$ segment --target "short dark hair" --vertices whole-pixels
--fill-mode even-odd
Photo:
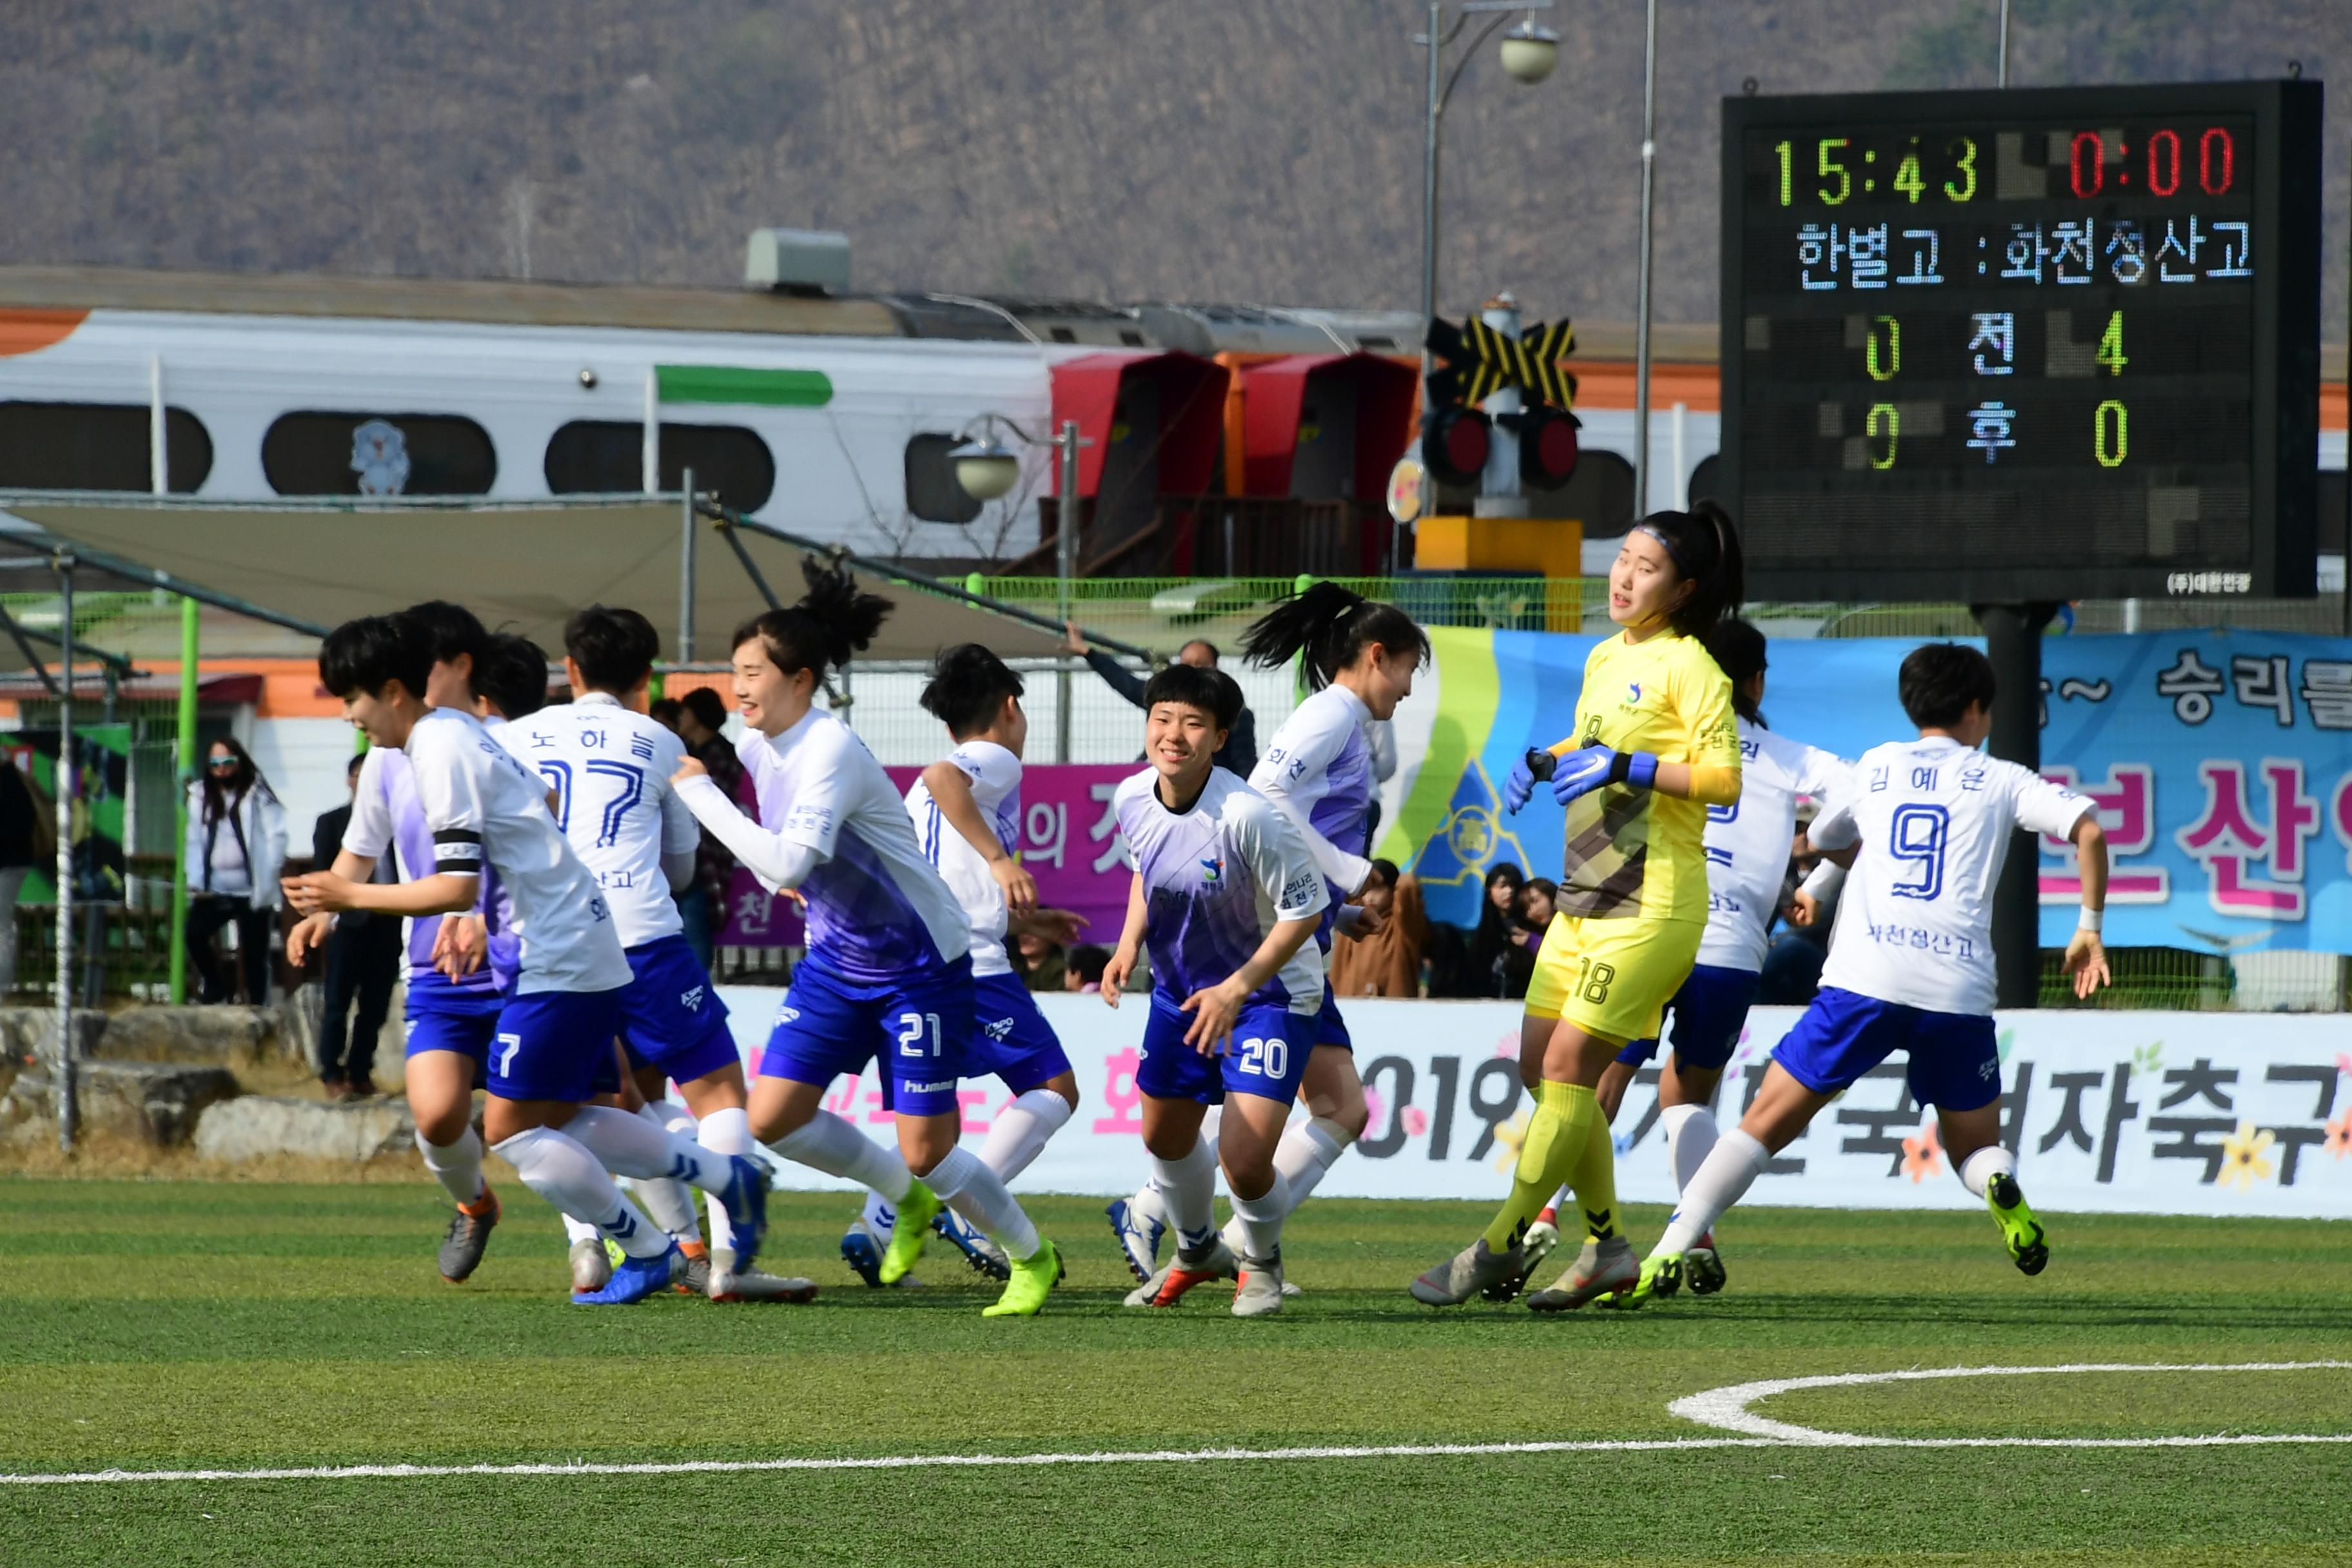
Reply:
[[[349,760],[347,766],[347,778],[355,777],[363,765],[366,753],[362,752],[355,752]]]
[[[976,643],[967,643],[945,649],[937,654],[930,679],[919,696],[920,706],[945,723],[952,738],[961,741],[990,727],[1008,698],[1017,698],[1024,692],[1024,681],[992,650]]]
[[[1142,700],[1146,711],[1162,702],[1180,703],[1211,715],[1218,730],[1230,732],[1237,721],[1243,704],[1241,689],[1232,678],[1216,669],[1172,662],[1152,674],[1146,685]]]
[[[340,699],[359,692],[373,697],[380,696],[390,682],[397,680],[411,696],[422,700],[433,659],[429,630],[415,617],[404,614],[363,616],[341,624],[322,640],[319,660],[320,679],[330,693]]]
[[[1764,723],[1760,710],[1740,689],[1768,669],[1767,640],[1763,633],[1746,619],[1735,616],[1719,621],[1701,639],[1710,656],[1733,685],[1733,703],[1738,716],[1758,726]]]
[[[529,717],[545,706],[549,685],[549,662],[543,649],[529,639],[514,634],[500,633],[491,637],[484,657],[477,660],[473,686],[509,721]]]
[[[1374,858],[1370,862],[1370,872],[1366,886],[1393,887],[1398,883],[1401,874],[1400,869],[1394,862],[1384,858]]]
[[[469,656],[478,668],[488,654],[489,636],[478,618],[464,606],[449,601],[433,600],[413,605],[400,613],[410,617],[423,629],[426,641],[428,662],[453,662],[460,655]]]
[[[1915,725],[1923,728],[1948,728],[1959,721],[1973,703],[1980,703],[1990,711],[1996,695],[1995,673],[1989,658],[1978,649],[1955,643],[1931,643],[1916,647],[1905,659],[1899,670],[1899,694],[1903,708]]]
[[[1111,956],[1109,950],[1098,944],[1081,944],[1068,952],[1066,962],[1066,968],[1076,973],[1085,984],[1100,984]]]
[[[649,620],[636,610],[595,604],[576,612],[566,624],[563,635],[565,652],[579,668],[592,689],[615,694],[628,693],[648,679],[659,650],[659,636]]]
[[[1200,646],[1207,650],[1211,663],[1209,668],[1216,668],[1221,662],[1221,651],[1214,643],[1204,637],[1195,637],[1180,645],[1179,654],[1185,648],[1194,646]]]
[[[725,703],[715,689],[707,686],[688,690],[680,700],[685,710],[707,729],[715,732],[722,731],[729,712]]]
[[[664,697],[650,703],[647,711],[649,716],[666,728],[676,731],[679,718],[685,710],[685,704],[676,699]]]

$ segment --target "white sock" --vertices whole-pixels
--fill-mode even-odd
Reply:
[[[1025,1259],[1034,1257],[1042,1245],[1034,1224],[994,1172],[973,1154],[960,1148],[951,1151],[924,1179],[942,1201],[1001,1245],[1012,1258]]]
[[[1688,1103],[1663,1108],[1660,1117],[1668,1142],[1670,1160],[1679,1194],[1689,1184],[1721,1135],[1710,1110],[1705,1106]]]
[[[749,1155],[754,1145],[750,1133],[747,1110],[738,1108],[718,1110],[694,1128],[693,1134],[702,1147],[720,1155]],[[733,1250],[734,1241],[727,1210],[717,1197],[709,1197],[707,1201],[709,1242],[713,1250]]]
[[[1244,1260],[1258,1264],[1271,1264],[1278,1260],[1283,1221],[1296,1203],[1286,1177],[1277,1164],[1270,1189],[1255,1199],[1245,1199],[1235,1194],[1231,1201],[1234,1216],[1245,1233]]]
[[[580,1109],[562,1131],[595,1155],[614,1173],[642,1181],[665,1178],[678,1180],[707,1192],[723,1191],[732,1179],[731,1163],[703,1150],[698,1143],[668,1131],[639,1115],[608,1107],[590,1106]]]
[[[1186,1155],[1173,1161],[1152,1156],[1153,1181],[1160,1193],[1181,1250],[1197,1253],[1210,1245],[1213,1232],[1214,1187],[1217,1166],[1212,1143],[1201,1139]]]
[[[1723,1136],[1683,1189],[1680,1204],[1651,1257],[1678,1255],[1690,1249],[1749,1188],[1771,1156],[1763,1143],[1743,1130],[1736,1128]]]
[[[1572,1189],[1568,1185],[1562,1184],[1546,1205],[1555,1211],[1569,1206],[1572,1197]]]
[[[562,1215],[568,1244],[576,1245],[584,1241],[601,1243],[602,1235],[597,1226],[566,1214]]]
[[[767,1145],[778,1156],[866,1185],[895,1205],[905,1200],[912,1177],[898,1152],[877,1143],[836,1114],[820,1110],[809,1122]]]
[[[1286,1184],[1291,1212],[1304,1203],[1354,1138],[1341,1123],[1327,1118],[1315,1118],[1288,1125],[1277,1143],[1273,1163]]]
[[[468,1125],[457,1141],[446,1146],[430,1143],[420,1130],[414,1138],[425,1164],[457,1202],[463,1205],[478,1202],[486,1188],[481,1173],[482,1145],[473,1129]]]
[[[619,1243],[629,1257],[659,1257],[673,1245],[668,1236],[656,1227],[615,1186],[610,1174],[586,1147],[557,1129],[540,1127],[526,1130],[495,1144],[496,1151],[512,1164],[525,1185],[569,1216],[595,1226],[601,1234]]]
[[[1066,1123],[1075,1110],[1071,1102],[1049,1089],[1035,1089],[1024,1093],[993,1120],[977,1157],[1003,1182],[1010,1183],[1035,1159],[1051,1138]]]
[[[2015,1156],[2005,1146],[1996,1143],[1974,1152],[1959,1167],[1958,1174],[1965,1188],[1973,1195],[1985,1197],[1990,1180],[1998,1174],[2014,1175],[2016,1165]]]
[[[635,1181],[635,1194],[642,1206],[657,1226],[681,1242],[701,1240],[701,1233],[692,1194],[684,1184],[673,1178],[653,1178]],[[675,1110],[686,1124],[679,1136],[693,1138],[692,1118],[667,1101],[642,1104],[635,1113],[639,1119],[667,1134],[674,1131],[669,1113]]]
[[[860,1216],[870,1233],[886,1249],[894,1233],[897,1217],[896,1204],[869,1189]]]

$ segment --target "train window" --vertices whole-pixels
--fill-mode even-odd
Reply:
[[[150,407],[146,405],[11,402],[0,403],[0,489],[148,491],[152,489]],[[165,409],[166,488],[178,494],[195,491],[208,476],[214,456],[209,434],[195,416],[182,408]]]
[[[1541,510],[1547,515],[1581,520],[1586,539],[1613,538],[1627,531],[1633,519],[1634,474],[1631,463],[1617,453],[1587,446],[1581,449],[1576,468],[1566,484],[1555,489],[1536,492],[1543,497]]]
[[[715,494],[721,503],[745,514],[757,510],[772,495],[776,468],[765,442],[755,431],[739,426],[686,425],[665,421],[659,426],[658,485],[666,490],[682,488],[685,469],[693,468],[697,490]],[[549,489],[554,494],[638,492],[643,489],[643,425],[637,422],[573,421],[558,429],[549,442],[542,468]]]
[[[448,415],[305,411],[282,416],[265,432],[261,461],[268,483],[280,495],[480,495],[489,492],[497,475],[497,458],[488,434],[473,419]]]
[[[1717,457],[1711,454],[1697,464],[1689,479],[1688,495],[1692,501],[1717,497]]]
[[[927,521],[957,524],[970,523],[980,516],[983,503],[965,490],[957,479],[950,454],[961,443],[955,436],[919,433],[908,440],[905,453],[905,489],[907,508],[914,516]]]

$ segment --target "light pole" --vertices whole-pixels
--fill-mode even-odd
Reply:
[[[1533,11],[1552,8],[1553,0],[1464,0],[1448,24],[1444,0],[1430,0],[1427,31],[1412,40],[1426,49],[1426,110],[1424,129],[1424,193],[1423,235],[1422,312],[1425,323],[1434,321],[1437,311],[1440,176],[1440,135],[1443,112],[1470,60],[1512,11],[1528,14],[1507,34],[1500,51],[1503,67],[1516,80],[1531,85],[1546,79],[1557,64],[1558,34],[1535,23]],[[1492,19],[1458,57],[1449,76],[1443,71],[1444,53],[1467,26],[1472,15],[1493,14]],[[1421,354],[1423,387],[1433,366],[1425,342]],[[1431,412],[1424,402],[1423,416],[1424,426]]]
[[[1651,381],[1652,363],[1651,330],[1653,308],[1655,103],[1657,0],[1647,0],[1645,12],[1643,113],[1637,281],[1635,445],[1636,454],[1634,511],[1636,518],[1649,514],[1650,479],[1654,465],[1650,447]]]
[[[1073,585],[1077,568],[1079,510],[1079,449],[1093,443],[1080,436],[1077,421],[1066,419],[1051,439],[1041,440],[1008,416],[988,413],[976,422],[982,434],[971,434],[971,426],[949,456],[957,482],[969,495],[984,503],[1008,494],[1020,479],[1020,458],[1013,449],[987,431],[1001,424],[1026,446],[1056,447],[1060,468],[1055,547],[1057,622],[1066,625],[1073,617]],[[1057,665],[1056,762],[1069,763],[1072,750],[1072,680],[1066,658]]]

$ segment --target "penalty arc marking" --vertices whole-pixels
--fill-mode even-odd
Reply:
[[[0,1473],[0,1487],[146,1483],[393,1479],[483,1477],[603,1477],[882,1470],[920,1468],[982,1468],[1486,1457],[1580,1453],[1639,1453],[1689,1450],[1884,1447],[1939,1448],[1990,1447],[2139,1448],[2352,1444],[2352,1433],[2293,1435],[2222,1434],[2120,1438],[1892,1438],[1822,1431],[1772,1421],[1748,1409],[1759,1400],[1797,1389],[1969,1377],[2078,1373],[2255,1372],[2352,1369],[2352,1361],[2190,1364],[2092,1363],[2024,1367],[1974,1367],[1840,1374],[1755,1382],[1712,1390],[1675,1401],[1669,1413],[1740,1436],[1649,1440],[1588,1440],[1028,1453],[1013,1455],[932,1455],[626,1462],[551,1462],[492,1465],[374,1464],[242,1469],[216,1468]]]

